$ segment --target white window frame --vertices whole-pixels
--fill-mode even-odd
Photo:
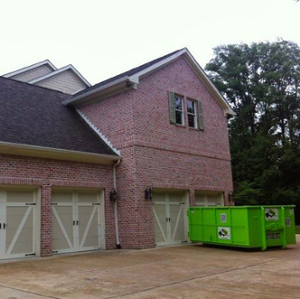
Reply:
[[[197,102],[189,98],[187,98],[187,103],[186,101],[187,109],[187,123],[189,128],[191,128],[198,129],[197,116]],[[189,112],[188,109],[188,102],[192,102],[193,104],[194,110],[194,114]],[[189,118],[188,120],[189,115],[192,115],[194,119],[194,125],[193,127],[189,125]]]
[[[175,112],[175,124],[178,125],[184,126],[185,125],[184,108],[184,96],[180,95],[175,93],[174,96]],[[182,109],[183,110],[177,109],[176,108],[176,97],[181,99]],[[181,116],[182,122],[183,123],[177,123],[176,118],[176,112],[180,112],[182,117]]]

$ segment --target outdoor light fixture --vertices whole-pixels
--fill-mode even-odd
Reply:
[[[118,197],[118,193],[117,193],[116,189],[113,188],[110,192],[110,200],[114,202],[116,201]]]
[[[153,195],[153,191],[151,186],[148,186],[145,191],[145,199],[148,200],[152,201]]]

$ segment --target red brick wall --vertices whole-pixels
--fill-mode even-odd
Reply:
[[[106,246],[109,249],[115,248],[115,237],[114,214],[113,205],[109,199],[109,191],[113,188],[112,166],[105,166],[97,164],[85,163],[69,161],[65,161],[28,157],[5,155],[0,155],[0,185],[8,185],[23,186],[30,185],[41,189],[41,211],[42,215],[41,224],[41,252],[42,256],[51,255],[52,250],[51,245],[51,227],[52,223],[51,203],[51,188],[56,186],[65,187],[75,187],[104,189],[105,196]]]
[[[149,185],[155,187],[185,190],[189,191],[190,204],[194,203],[194,190],[209,190],[224,191],[226,195],[232,190],[232,184],[230,156],[227,127],[227,121],[221,108],[206,87],[192,70],[185,59],[181,58],[154,73],[142,79],[137,90],[131,90],[103,100],[80,109],[117,148],[121,150],[122,162],[118,169],[119,212],[120,220],[120,240],[123,248],[144,248],[154,246],[154,226],[151,203],[144,201],[144,190]],[[201,101],[203,106],[204,124],[204,131],[169,124],[168,90]]]

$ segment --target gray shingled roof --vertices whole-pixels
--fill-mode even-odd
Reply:
[[[70,96],[60,92],[20,82],[10,79],[0,77],[0,141],[5,142],[30,145],[83,152],[117,156],[114,152],[89,126],[73,108],[64,106],[61,102]]]
[[[183,50],[184,49],[179,49],[181,50],[178,50],[168,54],[139,66],[115,76],[100,82],[94,85],[79,92],[72,96],[72,97],[76,97],[80,95],[84,94],[98,88],[107,84],[114,81],[127,76],[131,76],[161,61],[178,52]]]

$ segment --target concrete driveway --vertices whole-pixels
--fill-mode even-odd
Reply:
[[[87,253],[78,255],[60,256],[44,259],[39,259],[0,264],[0,299],[36,299],[59,298],[85,299],[106,298],[122,298],[127,299],[144,298],[221,298],[282,298],[300,298],[300,246],[291,246],[286,250],[275,249],[264,252],[253,252],[196,245],[183,246],[136,251],[132,250]],[[300,235],[298,235],[298,244],[300,241]]]

